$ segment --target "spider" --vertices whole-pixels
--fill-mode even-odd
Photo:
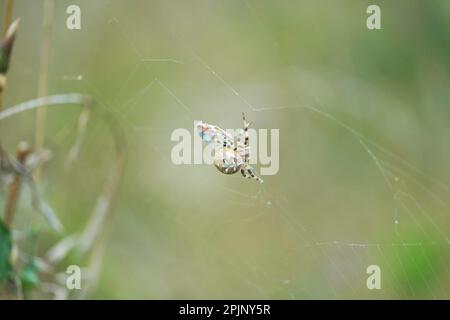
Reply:
[[[253,179],[261,183],[264,181],[256,175],[254,168],[249,165],[250,153],[248,129],[251,123],[246,121],[245,114],[242,112],[244,126],[243,128],[244,142],[242,145],[241,137],[238,135],[237,143],[235,143],[234,138],[224,130],[217,126],[200,121],[196,122],[195,125],[199,134],[203,141],[209,143],[213,142],[215,144],[214,149],[214,165],[219,171],[225,174],[234,174],[239,171],[244,178]]]

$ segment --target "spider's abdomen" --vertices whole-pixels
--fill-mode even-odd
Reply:
[[[225,174],[233,174],[239,171],[243,164],[243,160],[241,156],[231,148],[226,147],[224,148],[219,148],[215,151],[214,164],[219,171]]]

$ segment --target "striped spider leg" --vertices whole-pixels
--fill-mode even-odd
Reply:
[[[244,126],[243,132],[244,138],[244,144],[241,148],[243,153],[244,162],[240,169],[241,174],[244,178],[253,179],[257,180],[258,182],[263,183],[262,179],[256,175],[254,168],[249,164],[250,159],[250,155],[249,136],[248,129],[251,123],[246,121],[245,115],[246,114],[242,113]]]

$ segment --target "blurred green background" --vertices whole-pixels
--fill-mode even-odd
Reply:
[[[126,169],[118,198],[114,201],[113,225],[107,240],[99,285],[90,298],[200,299],[243,298],[252,299],[379,298],[450,298],[450,136],[450,2],[446,0],[348,1],[135,1],[72,1],[58,0],[55,5],[49,78],[49,93],[79,92],[90,94],[114,111],[126,132],[128,145]],[[46,145],[55,155],[46,166],[40,191],[60,216],[68,233],[78,232],[85,223],[111,167],[113,146],[109,132],[99,118],[91,118],[79,159],[70,170],[64,170],[64,162],[75,137],[79,108],[48,108]],[[263,177],[264,184],[222,174],[208,165],[174,165],[170,159],[172,131],[176,128],[193,128],[193,121],[201,119],[225,128],[240,128],[242,111],[253,123],[254,128],[280,128],[280,169],[277,175]],[[42,36],[43,1],[15,1],[14,16],[22,19],[8,77],[5,107],[36,97]],[[34,112],[3,121],[0,133],[3,146],[11,153],[20,140],[34,141]],[[366,289],[366,267],[379,264],[382,272],[382,290]],[[81,7],[81,31],[66,29],[66,8],[73,3]],[[382,30],[367,30],[367,5],[380,5]],[[59,238],[47,227],[39,235],[39,250],[43,252]],[[17,226],[26,226],[31,213],[19,216]],[[29,203],[21,201],[20,207],[27,213]]]

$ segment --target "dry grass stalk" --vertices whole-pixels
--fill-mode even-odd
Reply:
[[[3,25],[2,34],[5,35],[12,20],[13,10],[14,0],[7,0],[5,13],[5,17],[3,23]]]
[[[20,194],[21,182],[21,176],[18,174],[16,174],[13,181],[10,186],[6,205],[5,216],[4,221],[6,226],[11,227],[13,221],[16,205]],[[29,155],[31,151],[29,145],[25,142],[21,142],[18,146],[16,152],[16,157],[19,164],[24,164],[28,155]]]
[[[54,0],[45,0],[44,5],[43,32],[43,40],[41,49],[39,78],[38,87],[38,97],[45,97],[48,93],[48,80],[49,62],[51,43],[52,27],[54,15]],[[39,107],[36,112],[35,142],[35,149],[37,153],[43,152],[44,147],[45,132],[46,110],[44,107]],[[43,168],[42,166],[38,166],[34,173],[35,182],[39,182]]]
[[[0,112],[3,108],[3,92],[6,85],[6,74],[9,68],[11,54],[15,39],[19,23],[19,18],[12,23],[6,31],[5,35],[0,44]]]

